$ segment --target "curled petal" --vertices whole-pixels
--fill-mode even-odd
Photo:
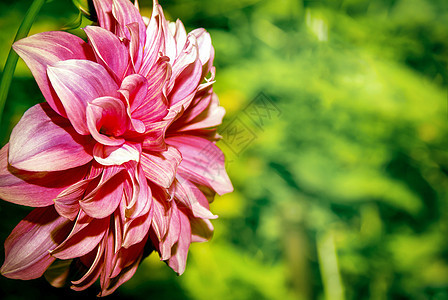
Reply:
[[[93,144],[91,138],[79,135],[71,126],[67,119],[61,117],[52,110],[47,104],[43,103],[34,106],[27,111],[13,130],[10,140],[9,153],[9,163],[16,168],[29,171],[54,171],[63,170],[80,166],[85,164],[92,160],[91,152]]]
[[[141,216],[131,220],[125,224],[124,231],[124,240],[122,245],[124,248],[128,248],[135,244],[140,243],[143,239],[147,237],[147,234],[150,227],[153,214],[153,210],[150,208],[148,212]],[[152,200],[151,204],[152,206],[153,202]]]
[[[90,262],[90,266],[88,270],[84,274],[81,278],[75,281],[72,281],[73,286],[72,284],[71,288],[76,291],[80,291],[86,289],[94,283],[98,278],[102,269],[101,260],[103,257],[104,248],[106,243],[103,238],[103,241],[99,243],[95,250],[94,248],[91,253],[94,252],[95,254],[93,261]],[[85,255],[89,257],[89,254]]]
[[[140,151],[138,145],[134,145],[126,143],[120,146],[105,146],[101,144],[97,143],[93,150],[93,155],[96,161],[104,166],[108,166],[121,165],[127,162],[132,161],[140,161]]]
[[[152,192],[147,183],[147,180],[145,176],[141,166],[139,165],[134,169],[129,168],[128,171],[132,183],[124,186],[128,189],[125,191],[128,200],[126,205],[125,214],[126,218],[130,219],[134,219],[139,217],[147,213],[152,205]]]
[[[154,198],[154,202],[153,207],[154,213],[152,223],[152,228],[158,240],[158,241],[162,241],[165,237],[167,233],[169,226],[168,227],[171,217],[172,210],[170,209],[170,205],[164,198],[164,196],[160,197],[162,195],[156,194]]]
[[[90,252],[99,244],[106,232],[110,222],[109,218],[99,219],[95,219],[85,214],[80,213],[72,230],[67,238],[57,247],[51,251],[51,255],[60,259],[70,259],[82,256]]]
[[[105,281],[102,286],[102,290],[99,296],[105,296],[109,295],[115,291],[119,286],[130,279],[135,273],[139,264],[143,257],[143,250],[145,246],[147,237],[139,243],[134,245],[127,249],[123,247],[119,252],[117,260],[109,280]]]
[[[52,85],[59,97],[67,113],[69,119],[76,131],[80,134],[86,135],[90,133],[87,126],[86,115],[86,110],[87,104],[96,98],[104,96],[118,96],[117,90],[118,86],[108,73],[104,67],[97,63],[85,60],[67,60],[58,63],[53,66],[48,68],[47,73]]]
[[[123,174],[119,173],[103,184],[99,190],[91,196],[85,198],[81,201],[79,203],[84,212],[88,215],[92,217],[97,219],[101,219],[106,217],[112,214],[118,206],[123,196],[123,184],[122,175]]]
[[[172,254],[173,247],[178,241],[180,239],[181,227],[180,213],[175,202],[170,202],[170,210],[171,210],[169,223],[168,227],[169,227],[168,231],[166,235],[162,240],[159,245],[159,249],[160,255],[161,260],[166,260],[170,258]]]
[[[191,229],[188,217],[184,212],[180,211],[179,210],[180,230],[179,239],[173,248],[171,257],[168,260],[168,264],[174,271],[180,275],[185,271],[186,264],[188,252],[191,241]]]
[[[94,56],[88,44],[78,37],[65,32],[57,31],[59,32],[49,32],[39,33],[29,37],[20,40],[14,43],[13,48],[26,63],[30,69],[40,88],[46,100],[54,111],[63,117],[67,116],[64,108],[58,97],[50,85],[47,75],[47,67],[51,66],[60,61],[74,59],[93,60]]]
[[[155,122],[146,126],[145,138],[141,146],[146,150],[151,151],[162,151],[166,150],[167,146],[165,142],[165,133],[168,127],[172,120],[168,120],[166,121]]]
[[[79,210],[79,201],[82,199],[91,180],[87,179],[88,180],[83,180],[76,183],[72,185],[59,194],[54,200],[55,208],[60,215],[73,221],[75,220],[78,214]]]
[[[164,43],[164,37],[162,27],[162,19],[159,10],[161,10],[160,6],[154,1],[152,16],[147,27],[146,32],[145,50],[143,54],[144,55],[141,68],[138,72],[148,78],[149,78],[146,74],[152,69],[154,64],[158,58],[161,51],[163,51]]]
[[[59,216],[52,206],[44,208],[36,208],[23,220],[17,225],[5,242],[5,253],[6,259],[0,271],[3,275],[9,278],[27,280],[40,277],[55,259],[50,255],[49,251],[54,249],[67,236],[69,229],[70,221],[64,218]]]
[[[113,97],[105,97],[95,98],[92,102],[87,104],[86,116],[88,129],[95,140],[104,145],[113,146],[121,146],[125,141],[124,139],[119,137],[129,128],[130,121],[126,112],[125,106],[121,100]]]

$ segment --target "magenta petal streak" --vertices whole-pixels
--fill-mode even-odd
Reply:
[[[47,102],[32,107],[25,113],[12,132],[9,143],[0,150],[0,198],[6,201],[35,208],[12,232],[5,243],[6,259],[0,271],[6,277],[17,279],[32,279],[44,275],[55,286],[61,287],[74,269],[79,276],[71,283],[71,288],[77,291],[86,289],[99,279],[101,287],[100,296],[107,296],[132,277],[144,256],[144,249],[153,249],[178,274],[185,272],[190,243],[208,241],[214,235],[211,220],[218,217],[209,211],[215,192],[221,195],[234,190],[224,167],[224,155],[215,144],[218,138],[216,127],[220,125],[225,112],[213,90],[215,71],[213,65],[214,51],[209,34],[203,28],[187,33],[180,19],[172,24],[165,19],[161,6],[154,0],[152,18],[142,18],[137,5],[127,0],[94,0],[99,26],[84,27],[88,42],[63,31],[41,33],[16,42],[13,47],[30,68]]]

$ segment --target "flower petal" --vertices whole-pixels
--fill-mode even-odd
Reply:
[[[183,206],[187,208],[191,211],[192,215],[198,218],[213,219],[218,217],[211,213],[208,208],[208,202],[206,207],[200,204],[206,202],[206,198],[198,188],[192,183],[185,179],[179,174],[177,174],[177,179],[175,183],[175,197]]]
[[[72,230],[66,239],[57,247],[51,251],[51,255],[60,259],[70,259],[83,256],[91,251],[99,244],[106,232],[110,222],[110,218],[99,219],[95,219],[81,212]]]
[[[158,240],[161,241],[164,239],[167,233],[169,226],[168,226],[170,221],[172,212],[170,204],[165,199],[165,195],[161,195],[160,193],[153,193],[155,194],[153,206],[154,213],[152,222],[151,226]]]
[[[122,246],[125,248],[128,248],[142,241],[146,237],[151,224],[151,222],[153,215],[153,210],[150,208],[148,212],[141,216],[131,220],[125,224],[124,229],[124,238]],[[154,201],[152,201],[151,204],[152,206]]]
[[[121,100],[114,97],[107,96],[94,99],[91,103],[87,103],[86,115],[88,128],[93,138],[101,144],[111,146],[120,146],[126,141],[122,138],[119,137],[126,132],[130,124],[130,120],[126,112],[125,104]]]
[[[146,152],[142,152],[141,163],[146,177],[153,182],[160,186],[165,188],[169,188],[174,180],[177,168],[181,161],[182,157],[179,151],[175,147],[168,146],[167,151],[159,152],[154,152],[150,153]]]
[[[161,57],[146,76],[148,84],[146,96],[142,99],[140,97],[139,101],[132,105],[131,109],[133,118],[140,120],[147,125],[151,124],[153,122],[162,120],[168,114],[168,103],[162,91],[171,73],[171,69],[166,57]]]
[[[202,79],[209,73],[211,68],[213,64],[214,56],[215,52],[211,42],[211,38],[209,33],[203,28],[199,28],[191,31],[190,35],[191,34],[195,36],[197,40],[199,51],[199,56],[202,66],[203,64],[203,68]]]
[[[27,280],[40,277],[56,258],[50,256],[49,250],[54,249],[67,236],[69,229],[70,221],[64,218],[59,216],[52,206],[46,208],[36,208],[23,220],[17,225],[5,242],[5,253],[6,259],[0,271],[5,276],[9,278]]]
[[[126,0],[114,0],[112,6],[112,12],[115,18],[121,26],[123,32],[130,41],[129,32],[125,32],[128,31],[124,28],[129,24],[134,23],[138,23],[138,29],[139,35],[138,33],[140,47],[142,48],[145,43],[146,37],[146,26],[139,11],[130,1]]]
[[[58,97],[50,85],[47,75],[47,67],[51,66],[60,61],[71,59],[79,59],[94,60],[94,56],[88,44],[78,37],[62,31],[50,32],[39,33],[20,40],[14,43],[13,48],[26,63],[30,69],[46,100],[53,109],[60,115],[65,117],[66,113],[64,108]]]
[[[101,27],[106,29],[112,32],[115,32],[115,29],[118,25],[115,19],[112,14],[112,6],[113,0],[93,0],[93,2],[98,19],[99,24]]]
[[[202,66],[198,56],[198,51],[196,39],[191,35],[189,35],[188,40],[183,51],[181,53],[176,59],[173,65],[173,69],[171,79],[167,89],[169,102],[175,108],[181,105],[185,108],[190,104],[187,102],[192,100],[192,95],[196,90],[200,82],[202,73]]]
[[[122,41],[114,34],[108,30],[105,29],[98,26],[88,26],[83,29],[87,35],[89,42],[93,49],[98,61],[102,63],[104,67],[110,69],[117,77],[120,81],[125,75],[129,66],[129,53]]]
[[[81,278],[75,281],[72,281],[71,289],[77,291],[81,291],[86,289],[90,286],[97,280],[100,275],[102,268],[100,262],[103,257],[103,253],[105,245],[104,239],[103,242],[100,242],[96,249],[93,250],[96,254],[88,269]]]
[[[175,202],[170,202],[170,210],[171,210],[169,223],[168,227],[168,231],[166,235],[159,245],[160,259],[162,260],[166,260],[170,258],[172,254],[173,247],[178,241],[180,237],[181,229],[180,212]]]
[[[58,115],[46,104],[38,104],[28,110],[13,130],[10,138],[9,155],[9,162],[16,168],[29,171],[54,171],[67,169],[83,165],[92,160],[91,151],[93,145],[90,137],[85,137],[76,133],[66,119]]]
[[[165,142],[165,133],[168,127],[172,120],[168,120],[166,121],[154,122],[146,126],[145,138],[141,146],[146,150],[151,151],[163,151],[167,149],[167,146]]]
[[[135,145],[126,143],[120,146],[105,146],[101,144],[97,143],[93,150],[93,155],[96,161],[104,166],[108,166],[121,165],[127,162],[132,161],[140,161],[140,149],[139,145]]]
[[[229,178],[225,170],[224,161],[224,156],[221,150],[213,143],[205,139],[194,136],[184,135],[182,136],[173,136],[166,139],[167,143],[176,147],[181,152],[183,159],[178,169],[182,174],[185,179],[193,181],[197,183],[206,185],[212,188],[220,195],[233,191],[233,188]]]
[[[90,134],[87,126],[86,115],[86,110],[87,104],[96,98],[104,96],[113,96],[118,97],[118,86],[103,66],[97,63],[85,60],[67,60],[56,63],[53,67],[48,67],[47,74],[54,89],[58,95],[66,111],[68,118],[77,132],[84,135]]]
[[[0,150],[0,198],[6,201],[22,205],[36,207],[41,207],[48,206],[53,204],[53,199],[57,197],[61,192],[71,185],[80,180],[86,175],[88,165],[68,170],[53,172],[30,172],[16,169],[8,165],[7,158],[9,143]]]
[[[122,178],[123,174],[119,173],[113,177],[103,184],[99,190],[91,196],[83,199],[79,203],[84,212],[88,215],[92,217],[97,219],[101,219],[111,215],[115,210],[118,206],[123,196],[123,182]]]
[[[168,265],[180,276],[185,270],[188,252],[191,241],[191,229],[190,225],[189,220],[186,214],[180,210],[179,212],[180,228],[179,240],[174,247],[173,252],[171,256],[168,261]]]

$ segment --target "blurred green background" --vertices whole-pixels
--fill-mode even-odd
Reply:
[[[214,221],[215,235],[210,243],[192,245],[185,274],[178,277],[153,254],[143,262],[135,276],[108,299],[448,299],[448,92],[448,2],[444,0],[330,0],[322,1],[288,0],[188,0],[160,1],[169,19],[181,18],[188,30],[202,26],[211,33],[216,52],[217,81],[214,87],[227,113],[220,131],[224,138],[219,144],[226,154],[228,171],[236,192],[216,199],[211,209],[221,217]],[[6,105],[0,133],[1,145],[5,144],[12,129],[26,109],[43,99],[26,66],[19,62]],[[49,299],[93,297],[98,291],[96,286],[83,293],[51,288],[43,279],[24,282],[2,278],[0,282],[0,299]],[[0,65],[4,65],[14,35],[31,1],[0,1]],[[44,6],[31,33],[67,28],[76,23],[77,11],[69,0],[53,0]],[[0,201],[1,243],[30,209]],[[143,13],[150,16],[151,1],[139,0]]]

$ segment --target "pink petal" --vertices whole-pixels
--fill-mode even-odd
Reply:
[[[183,106],[184,108],[188,107],[187,99],[192,100],[191,94],[195,92],[201,80],[202,68],[201,62],[198,58],[198,53],[197,44],[195,38],[190,35],[188,42],[185,47],[186,47],[176,59],[173,65],[173,69],[170,84],[167,89],[169,101],[171,105]]]
[[[143,76],[139,74],[133,74],[124,78],[121,84],[119,91],[125,98],[128,102],[130,111],[133,111],[143,103],[147,94],[148,90],[148,83],[147,79]]]
[[[113,0],[93,0],[93,2],[98,19],[99,25],[103,28],[115,33],[115,29],[118,25],[115,19],[112,14],[112,6]]]
[[[174,136],[166,139],[167,143],[176,147],[181,152],[183,159],[178,169],[185,174],[182,176],[186,179],[211,187],[220,195],[233,191],[233,187],[225,170],[224,161],[224,156],[222,152],[214,143],[202,138],[194,136],[182,135],[184,136]]]
[[[172,249],[174,245],[178,242],[180,233],[181,233],[181,229],[180,212],[175,203],[176,202],[170,202],[170,210],[171,210],[169,223],[168,227],[168,231],[166,235],[159,245],[159,251],[161,260],[166,260],[170,258],[172,253]]]
[[[179,119],[177,119],[171,127],[170,131],[176,132],[178,127],[179,128],[187,125],[191,122],[208,108],[212,99],[213,91],[212,86],[208,86],[210,87],[197,91],[191,103],[186,110]]]
[[[185,271],[186,264],[188,252],[191,241],[191,229],[188,217],[181,211],[179,211],[180,227],[180,232],[179,239],[174,248],[174,254],[170,257],[168,261],[168,265],[176,272],[180,275]]]
[[[23,220],[17,225],[5,242],[5,253],[6,259],[0,271],[5,276],[9,278],[27,280],[40,277],[55,259],[51,257],[49,251],[53,249],[67,236],[69,229],[70,221],[58,215],[52,206],[45,208],[36,208]]]
[[[168,226],[170,221],[172,212],[170,203],[165,200],[165,196],[160,195],[156,194],[153,202],[153,207],[154,213],[151,227],[152,227],[156,236],[159,241],[162,241],[165,237],[167,233],[169,226]]]
[[[108,232],[104,237],[103,241],[105,241],[105,244],[103,260],[103,265],[102,270],[100,276],[100,284],[102,288],[103,289],[110,284],[110,274],[111,274],[113,270],[114,260],[116,260],[116,257],[114,251],[114,240],[113,233],[112,231],[108,231]]]
[[[179,132],[184,131],[188,131],[200,129],[216,127],[221,124],[226,111],[223,106],[219,106],[219,102],[218,98],[214,92],[211,96],[211,100],[209,103],[208,107],[204,110],[192,120],[189,123],[182,126],[177,130]],[[193,110],[192,115],[196,114],[201,108],[199,104],[190,110]]]
[[[141,67],[139,73],[143,75],[148,78],[147,74],[152,68],[154,64],[159,57],[159,53],[164,51],[164,33],[162,29],[162,25],[163,11],[161,14],[161,7],[157,3],[157,1],[154,1],[152,16],[146,30],[146,37],[144,56]]]
[[[130,37],[129,48],[129,52],[134,69],[135,70],[139,70],[141,66],[143,57],[143,44],[140,43],[139,30],[139,26],[140,25],[135,22],[127,25],[126,24],[126,28],[129,32]]]
[[[148,236],[145,236],[140,242],[133,245],[128,248],[121,248],[118,253],[115,254],[116,258],[112,271],[110,276],[111,278],[119,276],[122,270],[129,267],[137,261],[141,255],[144,249]]]
[[[13,48],[26,63],[30,69],[40,88],[46,100],[55,112],[62,116],[66,116],[65,110],[57,95],[51,87],[48,80],[47,73],[47,67],[51,66],[60,61],[71,59],[80,59],[93,60],[94,56],[89,46],[80,38],[65,32],[60,31],[56,32],[49,32],[39,33],[18,41],[14,43]]]
[[[85,213],[90,216],[97,219],[101,219],[111,215],[115,210],[118,206],[123,196],[123,184],[122,173],[119,173],[116,175],[101,186],[101,187],[97,192],[90,196],[85,197],[79,204]]]
[[[93,138],[101,144],[111,146],[120,146],[126,141],[122,138],[119,137],[126,132],[130,124],[130,120],[126,112],[125,106],[121,100],[113,97],[107,96],[94,99],[94,100],[87,104],[86,115],[88,128]]]
[[[131,180],[132,186],[124,184],[127,189],[126,195],[128,199],[127,204],[125,210],[125,214],[126,218],[132,219],[137,218],[145,214],[149,211],[152,206],[152,192],[147,183],[147,180],[145,176],[141,166],[139,164],[134,170],[130,169],[128,170]],[[128,191],[131,187],[131,192]]]
[[[140,157],[140,149],[139,145],[125,143],[120,146],[105,146],[101,144],[97,143],[93,150],[93,155],[96,161],[101,164],[105,166],[121,165],[127,162],[132,161],[139,161]]]
[[[86,26],[84,29],[97,58],[97,61],[101,62],[103,66],[112,71],[120,81],[125,75],[129,66],[129,53],[125,46],[116,35],[105,29],[97,26]]]
[[[126,0],[114,0],[112,7],[112,12],[115,18],[121,26],[123,31],[126,36],[130,39],[129,33],[124,29],[127,25],[133,23],[137,23],[138,25],[139,38],[139,42],[142,48],[145,43],[146,37],[146,26],[139,11],[130,1]]]
[[[60,259],[70,259],[83,256],[93,250],[99,243],[101,241],[109,226],[110,218],[98,219],[94,219],[87,215],[80,213],[74,226],[68,237],[57,247],[51,252],[51,255]]]
[[[170,119],[166,121],[154,122],[146,126],[145,138],[142,144],[143,149],[150,151],[163,151],[167,149],[167,146],[165,142],[165,133],[171,121]]]
[[[29,109],[23,116],[12,132],[10,140],[9,153],[9,162],[16,168],[29,171],[57,171],[77,167],[85,164],[92,160],[92,139],[89,137],[82,136],[75,132],[68,121],[64,118],[56,114],[46,103],[36,105]]]
[[[117,90],[118,86],[108,73],[104,67],[97,63],[85,60],[67,60],[65,61],[56,63],[54,66],[47,69],[47,73],[52,85],[59,97],[66,111],[68,118],[77,132],[84,135],[90,134],[87,126],[86,115],[86,110],[87,104],[96,98],[104,96],[118,96]]]
[[[161,6],[157,3],[153,3],[158,6],[158,13],[160,20],[161,26],[158,30],[162,30],[164,45],[163,53],[170,58],[170,62],[172,63],[175,61],[177,52],[176,49],[177,49],[176,42],[173,35],[170,30],[168,22],[165,17]]]
[[[197,40],[199,51],[199,56],[201,63],[203,66],[203,70],[202,77],[205,77],[209,73],[211,68],[213,64],[214,54],[214,49],[212,45],[210,34],[206,30],[202,28],[198,28],[191,31],[190,35],[191,34],[195,36]]]
[[[177,19],[175,23],[170,23],[169,25],[171,29],[171,31],[176,42],[176,51],[178,57],[179,55],[183,49],[187,41],[187,36],[185,28],[182,22],[178,19]]]
[[[9,146],[7,143],[0,151],[0,199],[21,205],[36,207],[42,207],[52,205],[54,198],[69,186],[83,178],[88,170],[84,166],[68,170],[53,172],[29,172],[16,169],[8,165],[7,156]]]
[[[80,206],[79,205],[79,201],[83,198],[87,188],[91,180],[87,179],[88,180],[83,180],[76,183],[72,185],[59,194],[54,200],[55,208],[60,215],[73,221],[75,220],[78,214]]]
[[[146,237],[151,224],[151,221],[153,217],[153,210],[150,208],[148,212],[141,216],[131,220],[125,224],[124,229],[124,240],[122,245],[124,248],[128,248],[140,242]],[[152,201],[151,204],[152,205],[154,201]]]
[[[177,168],[181,161],[182,157],[179,151],[175,148],[169,146],[166,151],[149,153],[147,152],[142,152],[141,161],[142,166],[146,177],[153,182],[160,186],[165,188],[169,188],[174,180]]]
[[[148,79],[147,93],[145,97],[138,100],[131,108],[133,118],[140,120],[147,125],[153,122],[162,120],[168,112],[168,104],[162,92],[165,85],[171,73],[170,65],[167,62],[166,57],[161,57],[145,77]]]
[[[199,218],[212,219],[217,218],[217,216],[212,214],[208,209],[208,205],[206,198],[202,193],[195,185],[184,178],[179,174],[177,174],[177,180],[175,184],[175,197],[182,205],[190,210],[195,217]],[[207,204],[204,206],[199,203],[203,203],[206,202]]]

